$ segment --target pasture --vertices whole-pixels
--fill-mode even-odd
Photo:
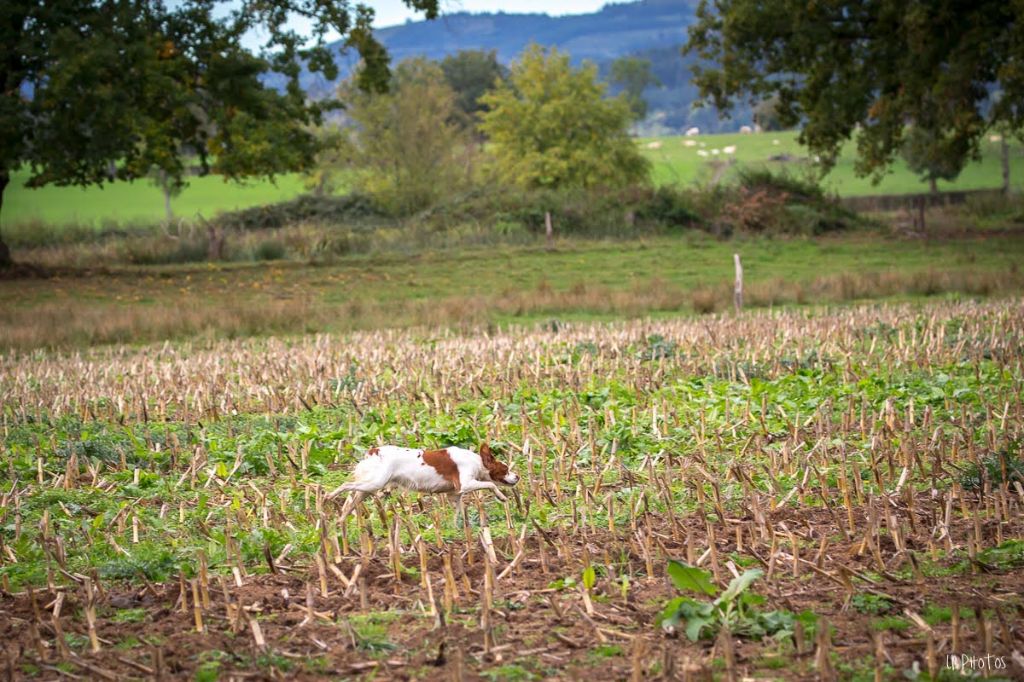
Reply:
[[[26,189],[23,184],[28,175],[23,171],[15,173],[4,197],[4,221],[14,231],[57,229],[64,225],[100,226],[113,223],[124,229],[151,227],[164,220],[163,194],[151,181],[121,182],[90,188],[48,186],[40,189]],[[785,131],[776,133],[707,135],[689,138],[679,136],[639,139],[638,144],[652,164],[652,180],[657,184],[705,182],[716,174],[711,161],[735,159],[738,164],[724,172],[726,180],[736,167],[765,165],[775,171],[786,171],[799,175],[807,172],[806,151],[796,143],[796,132]],[[199,215],[208,219],[219,213],[292,199],[305,191],[302,176],[286,173],[273,182],[255,178],[242,184],[227,182],[218,177],[192,177],[182,193],[172,199],[173,212],[178,217],[192,222]],[[847,146],[837,166],[822,182],[827,189],[842,196],[928,192],[928,186],[909,171],[901,160],[897,160],[880,184],[874,185],[869,178],[857,178],[853,171],[854,150],[852,144]],[[954,183],[939,182],[940,189],[973,189],[998,188],[1002,185],[999,144],[985,141],[982,146],[982,159],[969,165]],[[1012,143],[1011,182],[1019,187],[1024,177],[1024,153],[1019,143]],[[782,154],[792,157],[790,161],[769,161],[769,157]],[[727,147],[736,147],[734,155],[720,153]],[[660,144],[660,149],[650,149],[651,143]],[[698,151],[708,152],[707,158],[699,156]]]
[[[724,171],[723,177],[726,181],[738,167],[767,167],[776,172],[784,171],[800,175],[810,172],[807,150],[797,143],[797,131],[783,131],[752,134],[729,134],[683,137],[675,136],[641,140],[644,153],[653,164],[652,177],[657,184],[707,182],[716,172],[711,163],[735,160],[735,165]],[[823,188],[840,196],[922,193],[929,192],[929,185],[909,170],[902,159],[897,158],[879,184],[873,184],[871,178],[858,178],[854,172],[856,146],[851,142],[845,146],[836,166],[821,181]],[[1000,143],[987,140],[981,146],[981,159],[968,164],[957,180],[951,183],[939,181],[939,191],[996,188],[1002,187]],[[1011,184],[1019,188],[1024,181],[1024,149],[1019,142],[1011,142]],[[787,155],[792,158],[786,161],[772,161],[769,157]],[[725,154],[725,148],[736,148],[732,154]],[[661,145],[656,149],[650,148],[652,143]]]
[[[16,229],[56,227],[63,225],[89,225],[100,227],[107,223],[118,225],[126,229],[136,226],[150,226],[165,220],[163,191],[152,181],[117,182],[83,188],[50,185],[37,189],[25,188],[28,172],[20,171],[12,174],[12,180],[5,193],[3,207],[5,224],[14,224]],[[229,182],[218,176],[187,177],[188,184],[181,194],[172,198],[172,209],[176,217],[191,221],[199,215],[208,219],[219,213],[291,199],[305,191],[303,180],[298,174],[286,174],[277,177],[273,182],[255,177],[243,183]]]
[[[988,657],[992,678],[1015,678],[1024,607],[1024,466],[1019,451],[1024,428],[1024,314],[1018,300],[804,309],[696,318],[453,331],[415,330],[105,348],[65,354],[10,352],[0,357],[1,507],[2,666],[13,676],[105,679],[154,677],[308,679],[345,675],[376,679],[898,679],[954,679],[950,656]],[[487,494],[469,500],[468,522],[458,527],[446,499],[395,492],[379,498],[340,527],[322,494],[342,482],[364,451],[380,443],[471,446],[488,439],[522,477],[515,498],[503,504]]]
[[[416,326],[463,327],[690,314],[725,310],[732,306],[733,253],[743,255],[748,307],[807,305],[910,297],[1011,295],[1024,291],[1024,241],[1013,235],[900,241],[871,231],[813,239],[743,238],[722,241],[701,233],[633,240],[560,239],[552,252],[540,246],[491,246],[422,253],[349,257],[327,265],[287,262],[128,267],[99,271],[72,271],[49,278],[0,281],[0,349],[66,348],[113,343],[142,343],[176,339],[299,334]]]

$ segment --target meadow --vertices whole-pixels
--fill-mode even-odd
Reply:
[[[4,197],[4,220],[8,230],[16,233],[28,230],[51,229],[66,225],[101,227],[114,224],[124,229],[151,227],[165,219],[162,193],[151,181],[121,182],[90,188],[48,186],[40,189],[25,189],[26,171],[15,173]],[[744,134],[703,135],[691,139],[678,136],[640,139],[637,143],[652,164],[652,179],[657,185],[705,183],[717,173],[710,161],[735,159],[736,164],[722,172],[726,180],[741,166],[760,167],[802,175],[808,173],[807,153],[796,141],[797,132],[791,131]],[[176,217],[193,222],[200,216],[208,220],[219,213],[288,200],[306,192],[303,177],[288,173],[272,182],[255,178],[242,184],[227,182],[217,177],[191,177],[185,190],[171,201]],[[825,188],[841,196],[927,192],[929,188],[898,159],[880,184],[874,185],[870,178],[857,178],[853,172],[854,151],[852,143],[845,149],[835,169],[821,181]],[[986,141],[982,146],[982,160],[970,164],[954,183],[939,182],[940,190],[1000,188],[1002,184],[999,143]],[[1024,153],[1019,143],[1011,143],[1011,182],[1018,188],[1024,175]],[[737,149],[733,155],[711,153],[733,145]],[[785,154],[793,158],[789,161],[769,161],[770,156]],[[698,150],[708,152],[708,158],[698,156]],[[692,141],[693,147],[683,146]]]
[[[733,253],[742,254],[746,279],[745,304],[756,308],[905,298],[1006,296],[1024,292],[1024,241],[1012,234],[930,239],[897,239],[871,230],[811,239],[738,237],[726,242],[696,231],[683,234],[631,240],[560,239],[550,251],[536,239],[524,246],[495,245],[349,257],[326,263],[292,260],[57,271],[50,277],[0,280],[0,349],[71,348],[110,343],[143,343],[177,339],[299,334],[417,326],[503,326],[517,324],[698,314],[726,310],[732,307]],[[291,231],[284,227],[276,236],[287,241]],[[394,232],[397,239],[408,241],[406,233]]]
[[[728,134],[699,136],[688,138],[676,136],[641,140],[646,157],[653,163],[652,178],[657,184],[708,182],[717,172],[709,163],[709,159],[724,162],[735,160],[735,164],[722,172],[722,180],[727,181],[741,167],[765,167],[777,172],[786,172],[813,177],[806,150],[797,143],[795,130],[752,134]],[[887,194],[928,193],[929,185],[909,170],[902,159],[897,158],[877,185],[870,177],[857,177],[854,171],[855,145],[850,143],[845,146],[835,167],[821,179],[821,185],[829,192],[842,197]],[[958,190],[990,189],[1002,187],[1000,142],[985,140],[981,146],[981,160],[969,163],[955,182],[938,181],[939,191]],[[1019,188],[1024,181],[1024,149],[1019,142],[1011,141],[1011,185]],[[770,156],[789,155],[791,161],[771,161]],[[725,147],[735,147],[734,154],[724,154]],[[656,149],[649,148],[652,143],[661,145]],[[698,151],[707,152],[707,157],[699,156]]]
[[[1024,463],[1019,452],[1024,429],[1024,315],[1017,299],[820,308],[669,319],[454,331],[433,329],[100,348],[64,353],[8,353],[0,357],[0,470],[1,667],[13,677],[314,679],[343,675],[391,679],[958,679],[959,653],[988,659],[990,679],[1019,678],[1024,600]],[[323,493],[339,484],[367,449],[380,443],[474,446],[487,439],[523,478],[509,502],[477,496],[460,524],[445,498],[395,492],[376,499],[342,525]]]

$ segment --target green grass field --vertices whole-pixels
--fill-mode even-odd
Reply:
[[[50,224],[94,224],[98,226],[107,221],[124,224],[157,222],[164,219],[164,203],[162,191],[151,181],[118,182],[98,187],[60,187],[51,185],[36,190],[23,187],[29,172],[16,172],[5,194],[3,210],[5,223],[16,224],[37,221]],[[254,179],[245,183],[228,182],[217,176],[193,177],[181,195],[172,199],[172,209],[177,217],[192,220],[199,214],[208,219],[219,212],[278,202],[293,198],[304,191],[303,180],[297,173],[279,176],[274,183],[261,179]]]
[[[53,225],[118,223],[123,225],[155,223],[164,219],[163,197],[159,189],[149,180],[87,188],[50,186],[35,190],[24,188],[27,172],[15,173],[4,197],[4,222],[9,225],[18,225],[37,221]],[[710,135],[688,138],[678,136],[642,139],[638,141],[653,166],[653,180],[659,184],[679,183],[688,184],[713,176],[712,160],[728,158],[724,153],[711,153],[735,145],[734,156],[740,164],[766,164],[773,169],[804,173],[806,165],[799,161],[769,162],[771,155],[788,154],[796,158],[805,157],[806,153],[796,142],[796,131],[774,133]],[[242,184],[226,182],[216,177],[192,178],[183,193],[171,201],[177,217],[193,220],[198,215],[208,218],[219,212],[272,203],[293,198],[304,191],[302,177],[292,174],[279,177],[274,184],[262,179]],[[929,188],[901,163],[897,163],[881,183],[874,186],[869,178],[857,178],[853,173],[854,151],[851,145],[843,155],[838,165],[823,181],[827,188],[844,196],[924,192]],[[975,189],[1000,187],[1001,183],[999,144],[985,141],[982,161],[969,165],[955,183],[940,183],[940,189]],[[1013,148],[1011,176],[1019,187],[1024,177],[1024,150],[1016,144]],[[709,152],[706,158],[699,155],[697,150]],[[661,145],[656,149],[649,148],[652,143]],[[694,146],[683,146],[690,141]]]
[[[809,170],[805,161],[768,161],[771,156],[787,154],[797,159],[808,157],[807,151],[796,142],[797,131],[753,134],[730,134],[699,136],[691,138],[676,136],[646,139],[641,142],[645,155],[652,161],[654,181],[660,184],[677,183],[685,184],[708,179],[713,175],[712,160],[734,157],[740,165],[762,164],[774,170],[800,173]],[[854,174],[855,146],[848,144],[837,165],[822,182],[826,188],[843,196],[928,192],[928,185],[911,172],[902,161],[898,161],[879,184],[873,184],[870,178],[859,178]],[[982,146],[982,159],[967,166],[959,178],[953,183],[939,182],[940,190],[997,188],[1001,186],[1000,143],[986,140]],[[1011,144],[1011,182],[1018,187],[1024,182],[1024,149],[1018,144]],[[735,146],[735,154],[725,155],[723,149]],[[699,156],[698,151],[708,152],[708,157]],[[653,150],[650,145],[658,143],[661,147]]]
[[[84,345],[111,342],[143,342],[200,335],[237,336],[399,327],[527,324],[550,321],[674,315],[730,309],[734,252],[742,254],[747,285],[746,300],[749,306],[833,303],[865,299],[933,296],[948,293],[1007,295],[1023,289],[1024,240],[1013,236],[926,241],[889,239],[871,232],[815,239],[738,239],[723,241],[700,234],[625,241],[566,240],[549,253],[542,246],[467,248],[416,256],[350,257],[330,265],[292,263],[134,267],[77,277],[0,282],[0,348]]]

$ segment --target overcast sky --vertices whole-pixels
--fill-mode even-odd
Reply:
[[[562,0],[555,2],[548,0],[441,0],[442,13],[452,13],[460,11],[477,12],[535,13],[546,13],[552,16],[596,12],[609,0]],[[382,27],[403,23],[409,18],[422,20],[422,16],[410,10],[401,0],[370,0],[367,4],[376,10],[375,26]]]
[[[550,0],[440,0],[442,15],[463,11],[469,12],[544,13],[555,16],[596,12],[611,0],[561,0],[557,2]],[[375,27],[380,28],[405,23],[407,19],[422,20],[424,16],[408,8],[402,0],[362,0],[375,10]],[[254,50],[260,46],[265,36],[260,32],[255,32],[243,38],[243,44]],[[304,28],[307,34],[311,22],[294,17],[290,25],[302,34]],[[233,4],[221,5],[222,11],[226,12],[235,6]],[[168,4],[173,7],[179,3],[175,0],[168,0]],[[328,35],[328,40],[336,40],[338,35]]]

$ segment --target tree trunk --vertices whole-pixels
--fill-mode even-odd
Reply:
[[[225,240],[225,236],[222,230],[211,225],[208,225],[208,251],[207,258],[211,261],[218,261],[223,260]]]
[[[1001,149],[1002,177],[1003,181],[1002,188],[1004,194],[1009,194],[1010,190],[1010,149],[1005,135],[1003,135],[1001,141]]]
[[[166,184],[163,187],[165,213],[166,221],[169,223],[173,222],[174,216],[171,204],[171,193]]]
[[[937,179],[934,177],[929,177],[929,182],[930,192],[933,194],[938,194],[939,191],[937,185]]]
[[[12,263],[9,248],[3,240],[2,233],[0,231],[0,268],[4,268],[9,267]],[[0,227],[3,223],[2,219],[3,217],[2,207],[3,201],[3,195],[10,180],[10,175],[8,170],[0,171]]]
[[[174,221],[174,216],[171,203],[171,190],[168,181],[166,171],[162,170],[160,172],[160,184],[163,194],[164,199],[165,217],[166,222],[169,224]]]

